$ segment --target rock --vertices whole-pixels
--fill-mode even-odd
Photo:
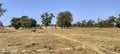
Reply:
[[[47,45],[45,45],[44,48],[53,49],[51,46]]]
[[[31,30],[33,31],[31,32],[36,32],[37,29],[35,28]]]
[[[12,46],[12,44],[8,44],[7,46]]]
[[[2,50],[3,54],[10,54],[10,51],[5,49]]]
[[[15,44],[18,45],[22,45],[19,43]]]
[[[35,45],[38,45],[38,43],[33,42],[31,43],[26,45],[25,47],[31,47]]]
[[[114,51],[120,51],[120,47],[114,47]]]
[[[38,45],[38,43],[32,43],[32,45]]]

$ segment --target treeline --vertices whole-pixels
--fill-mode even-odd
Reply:
[[[41,20],[42,24],[43,25],[39,25],[35,24],[37,23],[35,19],[31,18],[27,17],[29,16],[24,16],[17,18],[19,17],[13,17],[10,22],[11,22],[11,25],[10,26],[15,28],[16,30],[20,28],[20,27],[25,28],[31,28],[41,26],[49,27],[47,26],[53,26],[51,23],[53,17],[55,17],[52,13],[48,13],[46,12],[44,13],[40,16],[40,17],[42,21]],[[55,28],[57,26],[63,28],[67,27],[71,27],[72,26],[72,22],[73,18],[71,13],[68,11],[64,11],[66,12],[60,12],[57,17],[57,22],[55,26],[54,24]]]
[[[77,22],[73,24],[72,25],[73,17],[72,13],[68,12],[70,11],[66,11],[64,12],[60,12],[57,16],[57,21],[55,25],[53,26],[57,27],[55,26],[63,28],[74,27],[88,28],[93,27],[105,28],[114,27],[119,27],[120,29],[120,14],[118,17],[112,16],[111,16],[107,19],[106,20],[102,20],[99,18],[98,17],[98,22],[96,22],[93,20],[87,20],[89,21],[84,20]],[[15,27],[17,29],[21,27],[24,28],[30,28],[40,26],[46,26],[44,27],[52,26],[51,21],[53,20],[51,19],[55,17],[53,13],[49,13],[45,12],[47,13],[43,13],[40,17],[42,21],[42,25],[38,25],[36,24],[37,22],[32,18],[27,17],[29,16],[23,16],[19,18],[15,17],[13,17],[11,21],[9,22],[11,22],[11,26]]]
[[[93,20],[87,20],[89,21],[84,20],[80,22],[77,22],[72,25],[74,27],[86,27],[84,28],[89,27],[98,27],[102,28],[115,27],[119,27],[120,29],[120,15],[117,16],[119,17],[111,16],[107,19],[105,20],[100,20],[100,18],[98,18],[98,22],[97,23]]]

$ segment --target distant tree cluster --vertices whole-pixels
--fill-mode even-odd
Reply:
[[[15,27],[15,29],[19,29],[20,27],[25,28],[29,28],[36,27],[36,21],[34,19],[30,18],[27,16],[23,16],[19,18],[15,17],[13,17],[11,21],[9,22],[11,22],[11,26]]]
[[[98,27],[103,28],[107,27],[105,28],[112,27],[119,27],[120,29],[120,14],[118,18],[114,16],[110,16],[109,18],[105,20],[100,20],[98,17],[98,22],[96,24],[94,20],[87,20],[89,21],[84,20],[80,22],[77,22],[71,26],[76,27]]]
[[[34,19],[30,18],[27,16],[23,16],[19,18],[15,17],[13,17],[10,22],[11,22],[11,26],[15,28],[15,29],[19,29],[20,27],[25,28],[30,28],[38,26],[39,26],[41,25],[36,25],[36,21]],[[72,14],[68,11],[64,11],[66,12],[60,12],[57,17],[57,24],[56,22],[57,26],[58,26],[62,28],[69,27],[71,27],[73,19]],[[52,18],[55,17],[51,12],[50,14],[46,12],[44,13],[39,17],[42,19],[42,26],[48,27],[49,26],[53,26],[51,23]],[[56,26],[55,24],[54,26]]]
[[[56,25],[53,25],[56,26],[57,24],[57,26],[62,28],[75,27],[87,28],[94,27],[104,28],[113,27],[119,27],[120,29],[120,14],[118,17],[112,16],[111,15],[108,19],[104,20],[100,20],[100,18],[98,18],[98,22],[96,22],[93,20],[87,20],[89,21],[84,20],[77,22],[73,24],[72,23],[73,19],[73,15],[68,11],[64,11],[66,12],[60,12],[57,16],[57,20]],[[19,18],[14,17],[11,21],[11,26],[15,27],[15,29],[17,29],[21,27],[24,28],[30,28],[38,26],[39,26],[41,25],[36,25],[36,21],[34,19],[30,18],[27,16],[23,16]],[[54,26],[51,24],[51,22],[52,18],[55,17],[51,12],[50,14],[46,12],[44,13],[39,17],[42,19],[42,26],[48,27],[49,26]]]

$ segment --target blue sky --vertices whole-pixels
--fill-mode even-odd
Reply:
[[[9,25],[10,23],[10,19],[11,21],[12,17],[20,17],[24,15],[26,15],[30,17],[35,19],[36,20],[38,24],[42,24],[41,23],[40,15],[45,12],[52,13],[56,16],[58,16],[56,15],[60,12],[66,11],[70,11],[73,15],[73,20],[74,18],[73,23],[74,23],[78,21],[84,20],[88,20],[91,19],[97,21],[97,18],[106,19],[110,16],[115,16],[117,17],[119,13],[120,15],[120,0],[0,0],[0,3],[3,3],[3,8],[7,9],[7,12],[3,15],[5,16],[0,17],[0,19],[3,23],[5,25]],[[54,24],[56,23],[56,17],[52,20],[53,25]]]

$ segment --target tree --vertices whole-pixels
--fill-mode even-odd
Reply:
[[[20,28],[21,26],[21,19],[19,18],[13,17],[15,18],[11,18],[13,19],[9,22],[11,22],[11,26],[13,26],[16,30]]]
[[[119,16],[116,20],[116,27],[119,27],[120,29],[120,13]]]
[[[72,23],[72,27],[81,27],[81,22],[77,21],[79,22],[77,22],[73,24]]]
[[[28,26],[26,25],[29,18],[28,16],[22,16],[21,19],[21,26],[22,28],[26,28]]]
[[[6,11],[6,10],[2,8],[2,4],[0,2],[0,18],[3,14],[4,16],[4,14]]]
[[[4,16],[4,14],[6,11],[6,10],[2,8],[2,3],[0,3],[0,18],[3,14]],[[3,28],[3,25],[1,21],[0,20],[0,24]]]
[[[55,17],[52,13],[48,14],[50,13],[43,13],[41,16],[42,20],[42,24],[47,27],[51,25],[51,21],[53,17]]]
[[[24,21],[23,26],[24,24],[24,28],[29,28],[36,27],[36,21],[34,19],[30,18],[31,19],[26,19],[28,20]]]
[[[98,19],[98,23],[96,23],[97,25],[97,27],[102,27],[103,23],[103,19],[102,21],[99,17]]]
[[[36,20],[33,19],[28,17],[29,16],[22,16],[21,19],[21,27],[24,28],[29,28],[36,27]]]
[[[26,16],[22,16],[21,19],[21,21],[24,21],[28,19],[30,17]]]
[[[3,24],[0,20],[0,27],[3,27]]]
[[[79,27],[81,26],[81,23],[80,22],[76,22],[76,26]]]
[[[68,11],[64,11],[66,12],[60,12],[57,17],[57,25],[62,28],[65,27],[70,27],[73,20],[72,14]]]
[[[87,27],[87,24],[86,20],[83,20],[81,26],[82,27]]]
[[[11,26],[13,26],[16,30],[20,28],[20,27],[25,28],[29,28],[36,27],[36,23],[37,23],[34,19],[30,18],[27,16],[23,16],[20,18],[15,18],[17,17],[11,18],[13,19],[9,22],[11,22]]]
[[[97,24],[97,27],[103,27],[103,21],[99,21]]]
[[[98,22],[98,27],[110,27],[110,25],[109,20],[102,20]]]
[[[93,27],[94,25],[94,21],[93,20],[89,20],[87,23],[87,27]]]
[[[103,20],[99,21],[101,20],[98,21],[97,26],[100,27],[115,27],[116,22],[115,24],[116,21],[116,17],[112,16],[110,16],[109,19]]]
[[[109,26],[111,27],[115,27],[116,17],[112,16],[110,16],[108,20],[109,20]]]

